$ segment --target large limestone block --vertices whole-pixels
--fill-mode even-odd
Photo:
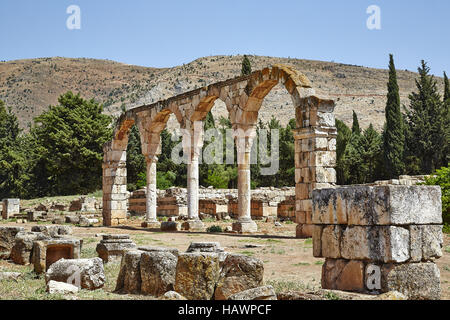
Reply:
[[[0,259],[9,259],[12,247],[14,246],[15,242],[15,238],[18,233],[24,231],[24,227],[0,227]]]
[[[96,250],[100,258],[106,263],[112,259],[122,257],[126,251],[136,249],[136,245],[129,237],[129,235],[123,234],[119,234],[115,235],[104,235],[102,240],[100,242],[96,247]]]
[[[412,300],[438,300],[441,298],[440,271],[436,264],[432,263],[409,263],[411,264],[389,265],[383,265],[381,283],[383,292],[393,291],[397,291],[402,293]]]
[[[20,214],[20,199],[4,199],[2,202],[2,218],[6,220],[10,218],[16,214]]]
[[[15,243],[11,251],[11,258],[14,263],[21,265],[26,265],[32,263],[32,257],[33,245],[34,241],[47,240],[51,238],[49,236],[39,232],[21,232],[16,235]]]
[[[340,246],[342,258],[352,260],[365,260],[378,261],[387,263],[394,262],[398,263],[407,261],[410,257],[410,237],[408,229],[402,227],[388,226],[378,226],[372,227],[354,226],[352,227],[347,227],[343,232]],[[322,254],[324,249],[322,246]]]
[[[366,226],[375,225],[406,225],[429,224],[442,224],[442,215],[441,192],[440,187],[435,186],[378,185],[380,186],[348,186],[330,189],[317,189],[312,192],[313,206],[313,223],[318,224],[342,224]]]
[[[209,300],[213,297],[216,284],[219,278],[219,274],[220,270],[219,265],[219,256],[215,253],[183,253],[179,255],[176,271],[175,291],[190,300]]]
[[[52,280],[47,283],[47,292],[50,294],[63,294],[61,295],[70,294],[74,294],[79,292],[79,288],[78,287],[71,284],[60,282],[54,281]]]
[[[47,235],[51,237],[56,237],[60,235],[71,235],[72,233],[72,229],[70,226],[56,225],[51,225],[45,226],[40,225],[36,226],[33,226],[31,230],[33,232],[39,232]]]
[[[321,239],[321,251],[323,256],[329,258],[340,258],[341,256],[340,248],[341,236],[342,232],[340,226],[327,226],[323,228]],[[314,246],[314,240],[313,242],[313,248]]]
[[[158,297],[169,291],[174,290],[176,270],[178,257],[170,252],[166,251],[156,251],[152,252],[145,252],[141,255],[140,268],[142,284],[141,287],[141,293]]]
[[[228,254],[223,264],[218,283],[215,292],[215,300],[226,300],[234,294],[250,289],[260,287],[263,281],[264,267],[262,261],[258,259],[239,254]]]
[[[322,267],[322,288],[325,289],[362,292],[365,290],[364,279],[364,271],[365,267],[363,261],[351,261],[340,259],[327,259]]]
[[[136,250],[131,250],[126,252],[123,256],[121,261],[121,265],[118,277],[116,282],[116,286],[115,291],[121,293],[139,294],[141,291],[141,285],[142,281],[141,279],[140,264],[141,256],[144,251]]]
[[[103,261],[99,258],[94,258],[90,259],[62,259],[52,264],[46,273],[45,277],[47,284],[50,280],[72,284],[80,288],[90,290],[95,290],[103,287],[106,279],[104,274]]]
[[[233,295],[228,298],[228,300],[277,300],[277,296],[273,287],[271,286],[262,286],[264,287],[260,287],[246,290],[242,292]]]

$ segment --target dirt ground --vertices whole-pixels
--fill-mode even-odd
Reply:
[[[188,232],[164,233],[157,230],[149,230],[140,227],[141,219],[133,218],[125,226],[109,228],[99,226],[90,228],[73,227],[73,235],[84,239],[82,258],[96,257],[95,247],[101,239],[100,234],[105,233],[128,233],[138,246],[148,245],[172,247],[184,252],[192,241],[217,241],[229,252],[244,254],[261,259],[264,263],[265,270],[264,277],[265,283],[273,285],[278,292],[292,290],[312,290],[320,288],[321,270],[324,259],[314,258],[312,254],[312,239],[295,239],[295,223],[282,223],[282,227],[277,227],[272,223],[268,223],[257,221],[259,231],[257,234],[243,235],[228,233],[215,234],[209,233],[194,233]],[[0,299],[47,299],[45,292],[45,282],[42,277],[31,284],[22,284],[25,286],[32,287],[34,291],[20,287],[0,288]],[[142,296],[120,296],[113,293],[120,262],[106,264],[105,271],[107,278],[107,284],[101,293],[85,293],[76,298],[83,299],[142,299]],[[444,240],[443,257],[436,261],[441,273],[442,299],[450,300],[450,235],[444,234]],[[19,271],[31,275],[32,266],[17,266],[5,261],[0,261],[0,271]],[[206,222],[205,226],[219,225],[223,228],[232,224],[228,222]],[[25,229],[30,230],[34,224],[21,224]],[[17,223],[0,224],[17,226]]]

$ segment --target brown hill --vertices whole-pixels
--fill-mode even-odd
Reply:
[[[67,91],[79,92],[86,98],[93,98],[105,104],[105,113],[118,115],[124,107],[128,109],[141,104],[154,102],[177,94],[240,75],[242,56],[212,56],[198,59],[188,64],[171,68],[151,68],[124,64],[106,60],[61,58],[46,58],[0,62],[0,99],[6,102],[18,116],[22,128],[27,128],[34,117],[46,110],[48,106],[57,104],[57,97]],[[249,56],[254,70],[276,63],[281,63],[290,65],[306,74],[320,95],[328,96],[336,101],[336,116],[350,125],[352,118],[352,109],[358,113],[362,127],[366,127],[372,122],[377,130],[381,130],[384,123],[384,111],[386,99],[386,85],[388,78],[387,70],[328,62],[283,58],[256,56]],[[288,95],[284,88],[277,86],[266,98],[259,117],[267,122],[273,115],[285,125],[294,116],[294,111]],[[398,70],[398,79],[402,104],[408,105],[408,94],[415,89],[414,79],[419,75],[412,72]],[[224,106],[219,101],[212,114],[227,116]],[[443,89],[442,80],[438,79],[440,89]],[[170,122],[168,127],[175,127],[174,122]]]

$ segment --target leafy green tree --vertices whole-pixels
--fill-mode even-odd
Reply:
[[[141,143],[139,130],[135,124],[131,129],[128,140],[127,153],[127,182],[129,186],[129,191],[134,191],[136,188],[136,184],[139,179],[139,173],[146,172],[146,162],[145,157],[142,153],[141,147]]]
[[[84,194],[100,189],[101,185],[103,150],[103,145],[112,138],[111,120],[109,116],[102,114],[103,106],[92,100],[84,100],[79,94],[75,95],[70,91],[58,98],[59,105],[49,107],[49,109],[34,120],[35,124],[31,131],[36,147],[36,161],[34,170],[44,170],[34,183],[41,185],[40,192],[49,195],[67,195],[80,193]]]
[[[403,125],[403,119],[400,108],[400,104],[399,87],[398,87],[396,71],[394,63],[393,54],[390,55],[389,70],[389,77],[387,98],[387,102],[385,110],[386,124],[383,134],[384,149],[384,158],[385,170],[389,178],[397,177],[404,172],[404,147],[405,139]]]
[[[412,157],[417,157],[420,167],[421,174],[430,174],[434,170],[447,164],[445,160],[446,159],[445,150],[447,150],[448,140],[446,137],[445,119],[448,114],[446,115],[444,104],[441,99],[437,89],[437,83],[433,76],[429,74],[430,69],[422,59],[421,67],[418,68],[420,78],[416,80],[417,92],[410,93],[410,107],[406,110],[407,116],[407,156]]]
[[[247,55],[244,55],[243,62],[242,61],[242,66],[241,75],[250,75],[252,73],[252,69],[250,60],[249,60]]]
[[[442,192],[442,203],[443,219],[446,224],[450,224],[450,167],[447,166],[437,170],[434,174],[427,178],[425,184],[428,185],[440,185]]]
[[[382,138],[380,134],[374,129],[371,123],[368,128],[364,131],[363,138],[361,141],[362,145],[363,153],[362,157],[365,164],[366,172],[364,175],[364,183],[370,183],[382,178],[383,155],[382,144]]]

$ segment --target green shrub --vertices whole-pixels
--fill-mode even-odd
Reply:
[[[437,170],[435,174],[427,178],[426,179],[425,185],[440,185],[442,192],[442,209],[444,224],[448,225],[446,228],[448,233],[449,229],[450,219],[450,167],[442,167],[441,169]]]
[[[223,229],[219,226],[216,225],[212,226],[208,228],[207,227],[207,232],[212,233],[219,233],[223,232]]]

